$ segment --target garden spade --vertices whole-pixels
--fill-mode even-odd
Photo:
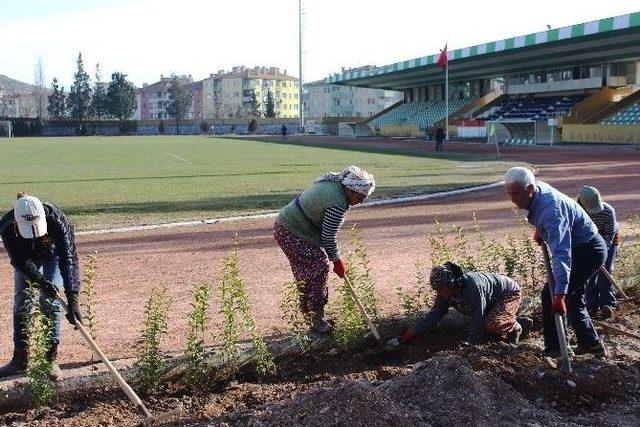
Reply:
[[[569,353],[568,343],[564,323],[564,319],[562,314],[557,312],[553,313],[559,343],[560,351],[562,358],[562,370],[570,374],[572,371]],[[550,259],[546,243],[541,244],[548,280],[548,286],[552,302],[554,298],[554,292],[555,286],[550,261]]]
[[[132,403],[140,410],[144,417],[141,426],[152,426],[167,422],[178,416],[182,413],[182,407],[157,415],[152,415],[139,397],[135,392],[122,377],[106,356],[97,345],[85,328],[79,321],[76,321],[75,327],[85,339],[93,350],[103,362],[112,376],[123,390]],[[65,313],[69,312],[68,306],[65,300],[61,296],[57,289],[55,297],[60,304]]]
[[[345,275],[344,279],[346,285],[353,297],[357,305],[362,316],[365,320],[369,329],[378,342],[380,340],[380,336],[377,329],[373,323],[370,317],[367,313],[364,307],[356,294],[355,290],[352,285],[350,279]]]

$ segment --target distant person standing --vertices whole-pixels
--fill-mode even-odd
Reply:
[[[438,151],[442,151],[443,149],[443,142],[445,138],[446,135],[444,130],[442,126],[438,126],[435,137],[436,141],[436,146],[435,150]]]
[[[595,224],[607,247],[607,256],[604,267],[612,275],[619,242],[618,225],[614,208],[610,204],[603,202],[600,193],[596,188],[589,186],[582,186],[578,198],[578,203],[587,213]],[[586,292],[586,306],[591,316],[598,314],[605,319],[611,317],[617,305],[613,286],[601,272],[597,272],[587,283]]]
[[[287,131],[288,131],[287,127],[283,122],[282,128],[281,126],[281,131],[282,139],[286,139],[287,135]]]

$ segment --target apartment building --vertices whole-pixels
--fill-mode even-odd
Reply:
[[[166,109],[169,104],[169,89],[173,81],[173,77],[166,77],[161,74],[160,81],[152,84],[143,84],[142,88],[137,89],[136,94],[136,98],[138,102],[138,108],[133,114],[134,118],[138,118],[142,120],[160,120],[172,118],[167,113]],[[192,103],[186,119],[203,120],[203,88],[202,81],[198,82],[193,82],[191,75],[184,75],[177,78],[179,85],[186,85],[191,92]]]

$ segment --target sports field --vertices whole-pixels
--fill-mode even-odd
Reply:
[[[468,154],[435,154],[404,150],[400,141],[396,150],[349,147],[326,144],[318,146],[302,146],[290,140],[286,143],[196,136],[122,137],[26,138],[0,140],[0,212],[9,211],[17,191],[24,191],[58,204],[71,218],[78,229],[93,229],[114,226],[189,220],[278,209],[324,172],[338,170],[355,163],[375,174],[378,186],[373,198],[379,198],[437,191],[496,181],[508,167],[507,163],[495,161],[487,157]]]

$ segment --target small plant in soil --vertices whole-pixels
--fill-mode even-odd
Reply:
[[[354,226],[349,230],[349,235],[355,258],[354,269],[356,274],[355,281],[351,281],[365,309],[373,321],[377,320],[379,316],[379,312],[375,295],[375,285],[371,273],[371,261],[368,253],[368,249],[362,232]]]
[[[209,307],[209,303],[211,291],[211,284],[206,282],[193,285],[192,296],[191,310],[188,316],[189,331],[187,337],[187,347],[186,351],[187,361],[187,384],[194,389],[201,389],[207,385],[208,375],[205,346],[205,333],[208,322],[207,312]]]
[[[628,284],[627,286],[635,287],[640,292],[640,215],[631,215],[627,218],[629,225],[629,230],[625,235],[621,235],[621,244],[620,242],[618,257],[616,261],[616,267],[614,274]]]
[[[308,350],[310,345],[310,339],[307,332],[311,323],[311,314],[303,312],[300,308],[300,300],[304,290],[305,283],[301,281],[286,282],[283,288],[283,294],[280,306],[282,313],[282,317],[288,325],[297,343],[303,351]]]
[[[53,320],[43,313],[38,302],[40,294],[38,287],[29,281],[25,292],[28,301],[37,301],[33,304],[27,304],[23,313],[23,323],[27,337],[28,355],[27,375],[28,381],[27,391],[34,407],[41,407],[50,404],[55,391],[50,375],[52,364],[47,355],[52,343],[53,331]]]
[[[435,229],[435,233],[430,233],[428,237],[431,249],[431,261],[432,265],[439,265],[445,262],[453,260],[453,253],[447,239],[447,234],[442,223],[441,223],[437,214],[434,218]]]
[[[261,376],[275,373],[276,368],[271,354],[268,349],[264,340],[257,330],[250,308],[247,291],[239,272],[238,263],[238,242],[236,237],[235,248],[223,259],[223,269],[220,290],[222,305],[219,313],[224,317],[222,332],[222,346],[219,354],[231,373],[237,371],[238,359],[238,353],[237,344],[241,334],[240,327],[248,332],[251,337],[255,354],[256,366],[257,373]]]
[[[95,340],[97,335],[97,326],[94,307],[96,298],[95,285],[95,281],[98,271],[98,260],[97,251],[86,256],[87,261],[84,269],[84,273],[82,281],[81,302],[84,316],[83,319],[83,324],[88,331],[91,337]],[[94,363],[94,354],[91,350],[91,363]]]
[[[161,379],[165,369],[165,363],[160,350],[162,337],[167,334],[167,315],[170,303],[165,285],[153,288],[145,308],[145,315],[139,343],[138,354],[138,358],[136,365],[139,371],[139,379],[143,390],[149,394],[156,394],[159,390]]]
[[[359,311],[351,292],[345,283],[341,282],[340,286],[337,289],[338,298],[336,303],[330,308],[331,316],[335,320],[335,325],[332,336],[335,345],[342,349],[347,350],[355,348],[363,343],[366,332],[366,324]],[[346,263],[348,267],[346,275],[353,285],[356,278],[356,273],[353,260],[354,254],[350,252],[346,257]]]
[[[416,273],[415,274],[415,286],[412,292],[405,292],[399,287],[396,288],[396,294],[399,296],[404,316],[414,320],[419,311],[428,306],[431,302],[430,293],[427,287],[427,279],[424,265],[418,259],[415,264]]]

